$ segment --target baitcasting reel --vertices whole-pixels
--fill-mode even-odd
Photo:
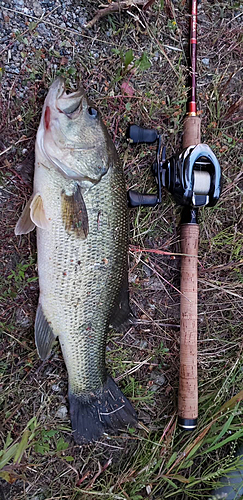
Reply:
[[[130,207],[145,206],[154,206],[162,201],[162,186],[166,188],[173,196],[178,205],[196,208],[203,206],[214,206],[219,198],[221,190],[221,171],[219,163],[215,155],[211,149],[207,144],[199,144],[195,146],[190,146],[174,156],[166,160],[166,149],[164,145],[162,148],[162,139],[160,134],[155,130],[142,128],[135,125],[131,125],[128,130],[127,137],[131,139],[133,143],[153,143],[158,140],[156,160],[153,166],[153,171],[157,185],[157,195],[141,194],[132,190],[128,190],[128,202]]]

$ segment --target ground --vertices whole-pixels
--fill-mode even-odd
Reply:
[[[38,296],[35,233],[20,238],[14,237],[14,226],[32,190],[35,137],[45,96],[55,75],[64,75],[69,89],[75,88],[80,81],[89,95],[98,106],[119,153],[124,168],[127,188],[156,193],[151,167],[155,159],[155,146],[131,146],[126,139],[126,128],[131,122],[160,131],[169,156],[181,148],[182,130],[186,107],[187,62],[189,11],[188,1],[152,1],[146,10],[133,6],[102,18],[91,29],[84,26],[95,16],[99,2],[10,0],[1,2],[1,120],[0,124],[1,234],[1,396],[2,412],[0,470],[2,500],[88,500],[102,498],[109,500],[200,499],[208,498],[221,475],[236,464],[234,453],[238,443],[243,440],[242,417],[242,240],[242,148],[241,51],[242,3],[235,1],[202,1],[199,5],[198,30],[198,105],[202,120],[202,138],[212,148],[221,164],[223,181],[222,194],[216,207],[200,209],[198,345],[199,391],[199,422],[196,431],[187,434],[179,430],[176,422],[179,358],[179,329],[180,209],[164,190],[161,204],[155,207],[130,210],[130,302],[138,322],[121,335],[111,331],[107,348],[107,368],[137,409],[140,427],[86,447],[75,446],[72,438],[68,410],[66,370],[58,343],[54,347],[51,358],[44,363],[39,360],[34,344],[33,327]]]

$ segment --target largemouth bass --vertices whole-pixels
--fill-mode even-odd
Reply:
[[[107,332],[110,324],[117,326],[123,323],[129,311],[127,269],[128,223],[126,191],[122,168],[112,141],[98,111],[88,99],[82,88],[71,94],[66,94],[63,79],[59,78],[52,84],[46,97],[36,140],[34,185],[33,194],[16,225],[15,235],[25,234],[37,227],[37,244],[39,287],[40,292],[35,324],[35,340],[40,359],[47,359],[50,354],[53,342],[58,336],[68,373],[70,414],[75,439],[78,444],[96,440],[105,432],[109,433],[136,423],[136,415],[132,406],[106,371],[105,358]]]

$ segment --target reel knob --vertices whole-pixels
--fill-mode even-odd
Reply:
[[[140,193],[136,191],[130,190],[127,192],[128,198],[128,204],[130,208],[132,208],[140,206],[149,206],[153,207],[157,205],[158,201],[158,199],[157,195],[151,194]]]
[[[154,129],[147,129],[140,127],[136,125],[130,125],[127,132],[127,137],[131,139],[132,140],[134,144],[141,143],[154,143],[159,137],[159,136],[158,132]]]

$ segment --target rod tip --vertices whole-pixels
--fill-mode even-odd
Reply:
[[[194,430],[197,426],[197,418],[192,419],[180,417],[178,417],[178,425],[181,429],[185,430],[190,431]]]

